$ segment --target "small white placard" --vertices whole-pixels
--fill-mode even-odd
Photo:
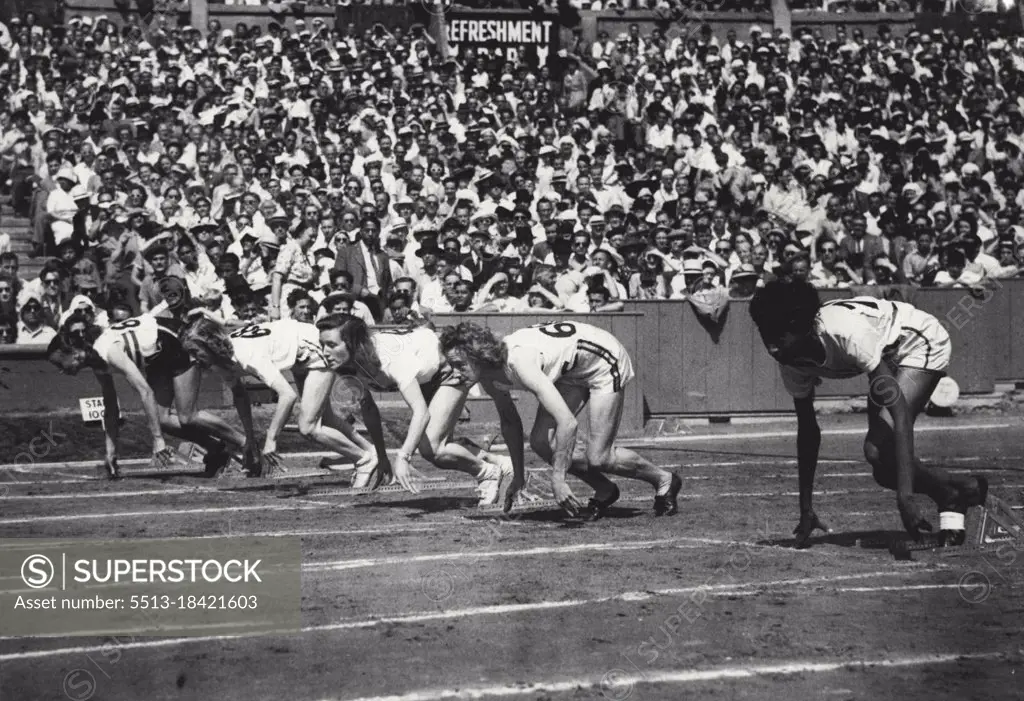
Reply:
[[[87,423],[94,422],[102,422],[104,411],[104,401],[102,397],[96,397],[92,398],[80,398],[80,408],[83,421]]]

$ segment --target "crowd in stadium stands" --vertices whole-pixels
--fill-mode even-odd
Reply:
[[[101,324],[190,298],[228,319],[313,318],[344,309],[376,323],[402,323],[411,316],[475,310],[592,312],[620,310],[627,299],[686,299],[712,292],[726,299],[747,297],[767,279],[805,277],[821,288],[889,284],[978,288],[988,279],[1018,276],[1023,253],[1024,40],[979,33],[968,38],[936,32],[895,37],[884,24],[868,37],[858,29],[829,41],[806,31],[794,37],[753,26],[721,42],[705,26],[688,33],[630,30],[586,44],[579,39],[538,66],[460,51],[447,62],[423,29],[332,30],[317,20],[285,28],[183,29],[144,40],[140,30],[74,17],[58,33],[19,19],[0,29],[0,180],[17,216],[30,219],[35,256],[49,256],[38,279],[22,280],[9,236],[0,232],[0,343],[45,343],[74,309],[89,308]]]

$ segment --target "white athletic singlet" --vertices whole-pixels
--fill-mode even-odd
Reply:
[[[816,333],[824,345],[825,359],[821,365],[781,366],[781,373],[787,391],[795,398],[808,397],[820,378],[848,378],[872,371],[886,358],[898,366],[936,371],[944,371],[950,361],[951,347],[948,334],[935,317],[909,304],[867,297],[830,301],[823,305],[815,320]]]
[[[413,329],[394,329],[372,330],[370,338],[381,364],[381,372],[375,377],[370,377],[364,372],[359,373],[368,378],[375,389],[382,391],[397,391],[413,382],[424,385],[434,380],[442,369],[447,365],[440,349],[440,341],[436,333],[426,326]]]
[[[507,336],[503,341],[511,357],[517,350],[526,349],[537,354],[541,370],[552,382],[587,387],[593,394],[606,394],[620,392],[634,377],[631,359],[622,344],[610,333],[591,325],[573,321],[558,321],[521,329]],[[522,382],[511,368],[506,368],[514,388],[523,389]]]
[[[327,368],[327,363],[321,347],[317,328],[312,324],[287,319],[249,325],[230,333],[236,359],[245,371],[258,377],[265,377],[272,367],[279,372],[295,369],[311,370]]]
[[[111,351],[116,348],[120,348],[134,365],[144,371],[156,371],[162,374],[179,375],[188,370],[191,364],[189,357],[181,345],[177,333],[180,323],[172,319],[158,318],[147,314],[111,324],[94,342],[93,349],[106,364],[110,362]]]

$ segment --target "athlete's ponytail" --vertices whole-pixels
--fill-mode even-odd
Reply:
[[[332,313],[316,322],[316,326],[319,331],[338,330],[340,338],[348,353],[349,357],[346,367],[364,374],[371,378],[376,378],[381,370],[381,362],[371,341],[370,330],[364,321],[350,314],[338,313]]]

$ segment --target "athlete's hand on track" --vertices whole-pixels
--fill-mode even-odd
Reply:
[[[378,460],[376,469],[379,471],[379,480],[381,485],[387,485],[394,482],[395,472],[389,457],[385,455]]]
[[[419,492],[414,475],[414,471],[409,461],[399,455],[394,464],[393,472],[401,486],[412,494],[418,494]]]
[[[523,505],[533,502],[540,501],[542,497],[530,489],[530,487],[526,478],[521,478],[513,477],[513,481],[510,484],[506,492],[506,496],[504,506],[504,512],[508,514],[515,505]]]
[[[114,480],[122,478],[121,477],[117,456],[106,458],[104,467],[105,475],[108,479]]]
[[[577,499],[568,486],[564,479],[552,479],[552,486],[555,500],[569,515],[574,517],[578,515],[583,508],[583,504]]]
[[[277,471],[283,469],[283,462],[280,455],[275,451],[271,452],[264,452],[261,457],[262,461],[262,476],[268,476],[273,474]]]
[[[242,468],[249,474],[255,476],[262,476],[262,471],[260,454],[258,450],[255,446],[247,444],[243,447],[242,460]]]
[[[163,468],[167,467],[173,463],[175,458],[175,452],[172,448],[164,446],[162,449],[154,449],[152,462],[154,467]]]
[[[379,464],[377,453],[375,449],[369,449],[362,456],[355,464],[356,470],[360,472],[368,472],[377,468]]]
[[[919,540],[921,536],[921,531],[933,532],[933,525],[928,521],[921,506],[914,501],[912,497],[898,497],[898,506],[903,523],[906,530],[915,540]]]
[[[796,540],[795,545],[797,549],[802,549],[810,547],[809,540],[815,530],[820,530],[826,534],[831,533],[831,529],[819,519],[814,511],[810,510],[801,514],[801,518],[799,524],[793,531],[796,536]]]

